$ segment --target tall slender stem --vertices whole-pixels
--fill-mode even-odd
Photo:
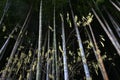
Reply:
[[[63,58],[64,70],[64,80],[69,80],[68,73],[68,68],[67,64],[68,66],[67,62],[67,58],[66,49],[65,36],[64,24],[64,20],[62,14],[60,14],[62,23],[62,44],[63,48],[62,46],[63,50]]]
[[[6,69],[7,69],[9,68],[11,63],[12,63],[12,58],[13,58],[16,51],[19,45],[19,44],[21,41],[23,37],[22,33],[23,35],[27,27],[26,24],[28,21],[32,8],[32,5],[28,13],[24,23],[20,32],[14,46],[11,53],[10,57],[6,66]],[[2,76],[3,80],[5,80],[5,78],[7,71],[8,70],[5,70],[2,74]]]
[[[117,46],[113,38],[103,23],[93,8],[92,9],[92,10],[95,16],[104,30],[109,38],[113,45],[117,51],[120,56],[120,50]]]
[[[107,73],[104,66],[103,61],[101,57],[99,49],[97,45],[96,40],[94,36],[93,30],[92,29],[90,24],[89,27],[89,28],[92,35],[93,40],[95,47],[96,51],[95,55],[98,62],[99,67],[103,76],[104,80],[109,80],[107,74]]]
[[[10,6],[10,4],[9,0],[7,0],[6,3],[6,5],[5,5],[3,14],[0,20],[0,27],[1,29],[1,25],[6,13],[7,13],[8,10]]]
[[[50,48],[50,30],[48,30],[48,47],[47,51],[48,49],[47,56],[47,69],[46,76],[46,80],[49,80],[49,70],[50,72],[49,68],[50,62],[49,58],[50,58],[49,52]]]
[[[103,8],[107,14],[120,39],[120,27],[119,27],[120,25],[115,21],[115,19],[111,16],[111,14],[107,11],[107,9],[105,8],[105,6]],[[120,47],[119,45],[118,46]],[[117,41],[116,42],[117,42]],[[118,44],[118,43],[117,43]]]
[[[18,25],[17,24],[10,34],[4,44],[0,50],[0,60],[1,60],[4,54],[4,50],[5,51],[10,39]]]
[[[57,49],[56,36],[56,21],[55,23],[56,17],[56,12],[55,7],[55,3],[54,1],[54,6],[53,19],[53,24],[54,28],[53,35],[53,45],[54,53],[53,54],[54,56],[52,57],[56,58],[52,60],[55,62],[55,67],[54,65],[55,69],[55,72],[54,71],[53,69],[53,73],[55,73],[55,77],[56,79],[56,80],[60,79],[58,77],[58,66],[57,53]],[[53,74],[53,76],[54,76],[54,75]]]
[[[111,0],[109,0],[112,5],[120,12],[120,8]]]
[[[37,69],[36,76],[36,80],[40,80],[41,76],[41,69],[40,64],[41,60],[40,62],[41,58],[40,60],[41,56],[41,42],[42,38],[41,40],[42,36],[42,0],[41,0],[40,4],[39,17],[39,33],[38,46],[38,54],[37,58],[38,56],[37,61]]]
[[[86,60],[84,51],[82,43],[81,36],[80,36],[78,28],[76,23],[74,19],[75,19],[74,16],[74,15],[70,1],[71,0],[69,0],[69,4],[71,11],[72,16],[74,23],[73,21],[76,32],[78,41],[79,48],[81,55],[84,69],[86,77],[87,80],[91,80],[91,78],[88,67],[87,62]]]

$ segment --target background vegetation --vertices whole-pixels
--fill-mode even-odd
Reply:
[[[120,52],[120,1],[118,0],[60,0],[5,0],[1,0],[0,3],[0,80],[12,79],[13,80],[64,80],[62,79],[69,80],[120,80],[120,56],[119,58]]]

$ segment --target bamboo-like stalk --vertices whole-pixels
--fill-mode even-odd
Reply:
[[[33,75],[34,69],[33,71],[34,62],[36,61],[35,57],[36,55],[37,43],[36,46],[33,52],[34,53],[33,56],[32,62],[30,66],[30,70],[29,77],[27,80],[33,80],[32,77],[33,79]]]
[[[89,23],[89,27],[92,37],[95,48],[96,52],[95,55],[98,62],[98,64],[102,74],[104,80],[109,80],[107,74],[107,73],[104,66],[103,61],[101,57],[99,49],[97,45],[96,39],[95,39],[93,31],[90,24]]]
[[[5,5],[3,14],[0,20],[0,27],[1,29],[1,25],[4,18],[10,6],[10,4],[9,0],[7,0]]]
[[[11,66],[11,70],[8,74],[7,72],[7,78],[10,78],[12,73],[12,69],[14,68],[16,64],[12,64]],[[20,44],[19,42],[19,46],[21,46],[24,40],[25,39],[21,39]],[[19,50],[18,50],[15,55],[17,55],[21,52]]]
[[[27,79],[28,80],[32,80],[33,76],[32,77],[33,74],[32,67],[35,60],[35,56],[33,56],[33,59],[31,64],[30,65],[30,70],[29,75]]]
[[[120,27],[118,26],[120,26],[110,14],[105,7],[104,5],[104,8],[103,8],[107,14],[111,22],[117,33],[120,39]],[[119,45],[119,47],[120,47],[120,46]]]
[[[5,51],[10,39],[14,32],[17,27],[17,24],[10,34],[4,44],[0,50],[0,60],[1,60],[4,54],[4,50]]]
[[[71,11],[72,16],[74,23],[73,21],[76,32],[78,41],[79,48],[81,55],[84,69],[86,78],[87,80],[91,80],[91,78],[88,67],[87,62],[86,60],[84,51],[81,38],[79,32],[77,25],[74,19],[75,19],[74,16],[74,15],[71,4],[70,0],[69,0],[69,4]]]
[[[94,53],[96,53],[95,47],[94,47],[92,38],[91,37],[89,32],[88,31],[86,27],[85,26],[85,30],[87,34],[89,39],[92,44],[93,47],[92,48]]]
[[[99,61],[99,57],[97,55],[99,55],[99,50],[96,50],[94,43],[91,37],[89,32],[88,31],[85,26],[85,29],[90,41],[92,43],[93,46],[92,48],[95,55],[95,56],[98,62]],[[101,56],[100,57],[101,58]],[[98,52],[97,51],[98,51]],[[98,53],[98,54],[97,54]],[[100,66],[100,65],[99,66]],[[100,69],[101,70],[101,69]],[[102,75],[103,75],[103,74]]]
[[[53,47],[52,56],[52,76],[53,80],[55,80],[55,51],[54,47]],[[53,46],[54,46],[54,36],[53,38]]]
[[[58,66],[57,53],[57,49],[56,36],[56,21],[55,23],[56,17],[55,18],[56,14],[55,11],[56,13],[55,8],[55,3],[54,1],[54,6],[53,19],[53,25],[54,29],[53,34],[53,51],[54,49],[53,56],[53,64],[52,68],[53,70],[53,74],[51,74],[55,77],[52,79],[55,80],[53,79],[57,80],[59,79],[58,76]],[[53,68],[55,67],[55,71]],[[54,64],[55,62],[55,65]],[[54,76],[54,75],[55,75],[56,76]],[[55,78],[56,78],[57,79],[55,79]]]
[[[7,46],[9,42],[10,38],[8,38],[0,50],[0,62],[1,60],[2,59]]]
[[[55,80],[55,56],[53,52],[52,51],[53,56],[52,54],[52,79]]]
[[[112,5],[120,12],[120,8],[111,0],[109,0]]]
[[[108,34],[110,34],[113,40],[113,41],[120,50],[120,45],[118,41],[110,27],[103,15],[99,8],[95,2],[94,0],[93,1],[93,2],[95,5],[95,7],[98,11],[104,22],[106,26],[105,28],[104,26],[104,32],[106,30]],[[119,36],[119,31],[118,33],[119,27],[117,27],[117,31]],[[105,7],[102,8],[105,9]],[[113,21],[115,22],[114,19]],[[108,16],[109,16],[109,15],[108,14]],[[112,23],[113,23],[113,22],[112,21]],[[116,25],[117,25],[117,24],[116,23]],[[107,28],[106,29],[106,27],[107,27]],[[108,37],[109,37],[109,36],[108,35]]]
[[[40,67],[42,68],[41,71],[42,76],[41,79],[44,80],[45,80],[45,72],[43,71],[44,67],[44,62],[43,64],[45,57],[45,51],[47,40],[47,32],[46,34],[43,45],[42,50],[41,59],[40,64],[41,62]]]
[[[93,1],[95,5],[96,10],[97,9],[100,14],[100,15],[102,18],[106,26],[105,29],[109,31],[108,32],[111,36],[114,41],[114,42],[119,49],[120,49],[120,45],[118,41],[110,27],[103,15],[99,8],[96,4],[94,0]],[[113,25],[119,37],[120,34],[119,33],[119,28],[117,24],[114,20],[112,17],[111,19],[112,15],[111,17],[109,13],[108,17],[109,16],[112,21],[111,20],[112,24],[116,24],[114,25]],[[102,8],[105,9],[105,7]],[[106,9],[105,11],[107,11]],[[116,25],[116,26],[115,27],[115,25]],[[106,29],[106,27],[107,27],[107,28]]]
[[[39,17],[39,33],[38,46],[38,54],[37,58],[38,56],[37,61],[37,67],[36,76],[36,80],[40,80],[41,74],[41,70],[40,72],[41,68],[40,66],[41,58],[40,60],[41,56],[41,42],[42,38],[41,40],[42,36],[42,0],[41,0],[40,4]]]
[[[116,49],[118,54],[120,55],[120,50],[117,46],[113,38],[103,23],[93,8],[92,9],[92,10],[95,16],[99,22],[101,26],[104,30],[107,35],[115,48]]]
[[[47,56],[47,67],[46,76],[46,80],[49,80],[49,75],[50,69],[49,71],[50,61],[49,59],[50,57],[49,53],[50,49],[50,30],[48,28],[48,47],[47,51],[48,49]]]
[[[105,24],[107,28],[104,29],[108,30],[108,32],[113,38],[114,42],[119,49],[120,49],[120,45],[118,41],[110,27],[103,15],[98,6],[95,2],[94,0],[93,1],[95,5],[96,10],[97,9],[100,14],[101,18],[102,16],[103,21]],[[110,17],[110,15],[106,9],[105,8],[104,6],[103,9],[105,10],[109,17],[111,21],[111,22],[113,25],[119,37],[120,33],[119,35],[119,30],[120,28],[119,27],[112,17],[111,15]],[[114,26],[114,24],[115,24],[115,25]]]
[[[62,44],[63,48],[62,46],[63,50],[63,58],[64,70],[64,80],[69,80],[68,72],[68,68],[67,64],[68,66],[67,62],[67,58],[66,49],[65,36],[64,24],[64,20],[62,14],[60,14],[62,23]]]
[[[12,63],[12,58],[13,58],[16,51],[19,45],[19,44],[23,37],[23,35],[27,27],[26,24],[29,18],[31,12],[32,6],[31,7],[28,13],[24,23],[19,34],[14,46],[11,53],[10,57],[6,66],[6,70],[7,69],[9,68],[11,63]],[[2,76],[3,80],[5,80],[5,78],[7,71],[5,70],[2,74]]]

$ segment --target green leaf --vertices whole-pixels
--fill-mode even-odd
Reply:
[[[4,35],[4,39],[7,39],[9,37],[5,36]]]
[[[78,18],[75,14],[75,19],[74,19],[76,23],[78,20]]]
[[[102,46],[103,47],[104,47],[104,43],[100,41],[100,42]]]
[[[69,13],[67,13],[67,22],[69,23],[69,27],[72,27],[72,24],[69,17]]]
[[[29,52],[29,57],[33,56],[32,55],[32,51],[30,49],[29,51],[28,54]]]
[[[13,35],[9,35],[10,38],[14,38],[14,36]]]
[[[51,74],[49,74],[49,78],[52,79],[55,77]]]
[[[6,26],[3,26],[3,27],[2,31],[5,32],[6,30]]]
[[[51,31],[54,31],[52,27],[50,25],[49,28]]]

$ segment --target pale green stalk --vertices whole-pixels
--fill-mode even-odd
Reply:
[[[4,54],[4,50],[5,51],[10,39],[14,32],[17,27],[17,24],[16,26],[12,31],[8,37],[4,44],[0,50],[0,60],[1,60]]]
[[[46,76],[46,80],[49,80],[50,68],[49,70],[50,66],[49,68],[50,64],[50,59],[49,61],[50,55],[49,56],[50,51],[49,53],[50,47],[50,30],[48,30],[48,47],[47,51],[48,49],[47,56],[47,65]]]
[[[82,60],[85,73],[86,79],[87,80],[91,80],[91,78],[88,67],[86,57],[85,59],[85,54],[82,43],[81,37],[76,23],[74,19],[75,19],[74,15],[70,1],[70,0],[69,1],[69,5],[71,10],[72,18],[74,22],[73,21],[76,32],[78,41],[79,48],[81,55]]]
[[[56,18],[55,15],[56,17],[55,10],[55,4],[54,2],[54,6],[53,19],[53,24],[54,28],[53,35],[53,51],[54,49],[53,56],[53,63],[52,67],[53,71],[52,76],[53,74],[53,80],[55,79],[58,80],[59,79],[58,76],[58,66],[57,53],[57,49],[56,36],[56,21],[55,23]],[[54,69],[55,67],[55,71]]]
[[[1,29],[1,25],[6,14],[10,6],[10,4],[9,0],[7,0],[6,3],[6,5],[5,5],[3,14],[0,20],[0,27]]]
[[[69,80],[68,73],[68,68],[67,64],[68,66],[67,62],[67,58],[66,49],[65,36],[64,24],[64,20],[62,14],[60,14],[62,23],[62,44],[63,48],[62,46],[63,50],[63,58],[64,70],[64,80]]]
[[[112,5],[120,12],[120,7],[119,7],[111,0],[109,0]]]
[[[93,8],[92,9],[92,10],[95,16],[104,30],[109,38],[113,45],[117,51],[120,56],[120,50],[117,46],[113,38],[103,23]]]
[[[96,40],[94,36],[93,30],[92,29],[90,24],[89,27],[92,37],[95,48],[96,52],[95,53],[96,58],[98,62],[99,67],[100,69],[104,80],[109,80],[107,74],[107,73],[104,66],[102,58],[100,54],[99,48],[98,48]]]
[[[38,54],[37,58],[38,56],[37,61],[37,67],[36,76],[36,80],[40,80],[41,76],[41,68],[40,64],[42,63],[40,63],[41,61],[40,57],[41,59],[41,48],[42,34],[42,0],[41,0],[40,4],[39,17],[39,33],[38,46]]]
[[[31,7],[28,13],[24,23],[19,34],[14,46],[11,53],[10,57],[6,66],[6,69],[8,69],[9,68],[11,63],[13,62],[11,61],[15,54],[15,52],[16,52],[20,42],[22,40],[23,36],[24,33],[27,27],[26,24],[29,18],[31,11],[32,7]],[[6,76],[7,70],[6,70],[2,73],[2,77],[4,78],[3,80],[5,80],[5,78],[4,77]]]
[[[103,9],[104,9],[108,16],[120,39],[120,27],[119,27],[120,25],[115,21],[115,19],[112,17],[111,14],[107,11],[107,9],[105,8],[105,5]],[[118,45],[120,47],[120,45]],[[118,43],[115,43],[118,44]],[[116,42],[117,42],[117,41]]]

